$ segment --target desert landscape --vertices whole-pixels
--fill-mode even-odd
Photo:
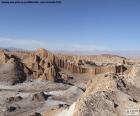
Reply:
[[[47,50],[41,48],[34,51],[11,51],[4,49],[0,49],[0,116],[126,116],[129,109],[139,109],[140,105],[140,64],[139,60],[130,59],[123,57],[115,55],[108,54],[83,56],[84,55],[72,55],[57,53],[53,53]]]
[[[0,116],[140,116],[140,0],[0,0]]]

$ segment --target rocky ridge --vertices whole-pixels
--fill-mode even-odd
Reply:
[[[89,85],[86,91],[77,101],[73,103],[69,109],[67,109],[63,110],[56,114],[58,116],[125,116],[128,110],[131,109],[139,109],[140,105],[140,98],[139,100],[140,92],[140,88],[127,81],[127,78],[114,74],[108,74],[110,75],[100,76],[96,77]]]
[[[3,65],[12,64],[18,64],[22,67],[22,71],[21,72],[25,73],[27,81],[28,80],[36,79],[45,80],[51,80],[59,82],[61,82],[64,80],[68,80],[69,78],[70,77],[66,74],[61,73],[61,70],[66,70],[72,73],[81,74],[86,74],[89,76],[95,76],[95,75],[108,72],[111,73],[118,72],[116,73],[124,72],[128,67],[127,68],[123,65],[122,67],[122,64],[127,61],[126,58],[124,58],[116,56],[115,57],[111,56],[90,56],[86,57],[82,56],[70,56],[58,54],[54,54],[44,49],[41,48],[34,52],[10,52],[0,51],[1,56],[0,60],[0,64],[5,64]],[[116,61],[115,63],[113,62]],[[101,62],[102,60],[102,64]],[[119,63],[119,67],[118,65]]]
[[[19,51],[10,52],[5,50],[0,51],[1,56],[0,61],[0,80],[1,86],[0,97],[0,103],[0,113],[4,115],[1,116],[9,115],[7,116],[23,116],[27,115],[32,116],[90,116],[125,116],[125,111],[133,106],[139,107],[139,101],[140,103],[139,95],[140,97],[138,82],[139,79],[134,79],[139,76],[139,69],[137,65],[138,63],[131,62],[127,59],[122,57],[111,55],[87,56],[74,56],[58,54],[54,54],[44,49],[41,48],[36,51],[27,52]]]

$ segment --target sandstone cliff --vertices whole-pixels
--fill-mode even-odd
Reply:
[[[126,66],[123,65],[126,59],[121,57],[115,56],[71,56],[59,54],[54,54],[44,49],[41,48],[34,52],[7,52],[3,50],[0,51],[0,56],[1,54],[0,60],[0,64],[7,64],[12,63],[13,65],[16,61],[16,63],[22,65],[22,72],[25,73],[27,79],[32,80],[32,79],[51,80],[59,82],[63,82],[63,76],[61,72],[61,69],[65,70],[72,73],[81,74],[86,74],[89,76],[94,76],[98,74],[105,73],[122,73],[126,71],[127,70],[127,66],[125,65]],[[69,78],[65,79],[66,80]]]

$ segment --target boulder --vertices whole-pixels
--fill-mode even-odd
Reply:
[[[18,83],[20,83],[26,80],[26,74],[25,74],[23,69],[22,64],[18,63],[11,63],[9,64],[0,64],[0,82],[4,82],[9,84],[13,84],[11,85]]]
[[[47,99],[45,94],[43,93],[45,92],[41,92],[39,93],[35,93],[32,97],[32,101],[37,102],[41,102],[46,100]]]

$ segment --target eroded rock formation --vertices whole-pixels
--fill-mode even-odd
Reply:
[[[69,109],[66,109],[56,114],[58,116],[100,116],[124,116],[126,115],[126,111],[130,108],[138,108],[140,104],[140,98],[137,96],[140,96],[140,88],[138,88],[127,81],[127,78],[125,78],[116,74],[109,74],[111,75],[97,77],[91,82],[86,91],[77,101],[78,102],[73,103]]]
[[[30,80],[33,79],[47,80],[51,80],[59,82],[63,82],[64,77],[66,81],[67,78],[68,80],[68,75],[62,75],[61,70],[62,69],[72,73],[81,74],[86,74],[89,76],[94,76],[98,74],[110,72],[108,73],[115,73],[113,72],[119,73],[123,73],[127,68],[123,65],[122,64],[118,66],[116,65],[119,63],[124,63],[126,59],[121,57],[115,56],[86,56],[88,57],[80,56],[71,56],[58,54],[54,54],[44,49],[41,48],[34,52],[17,52],[11,53],[13,52],[8,52],[1,50],[0,53],[1,57],[0,58],[0,64],[2,64],[4,65],[0,67],[14,65],[16,68],[18,65],[18,72],[23,73],[19,75],[24,75],[24,79],[22,77],[22,81],[18,81],[16,82],[21,82],[26,78]],[[20,80],[20,76],[19,78],[16,80]],[[7,72],[10,72],[11,68],[10,70]],[[114,62],[115,59],[115,64]]]

